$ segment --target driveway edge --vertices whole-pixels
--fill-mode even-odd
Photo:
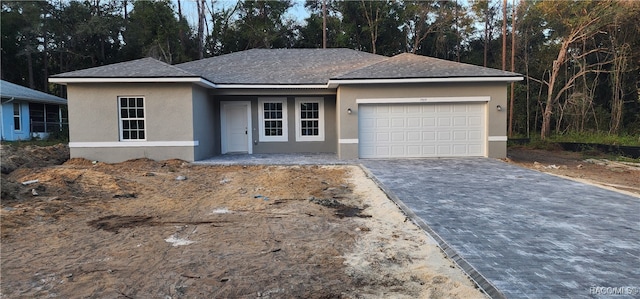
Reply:
[[[375,176],[371,171],[362,164],[357,164],[365,173],[373,181],[415,224],[421,228],[431,237],[437,242],[438,247],[444,252],[445,256],[451,259],[477,286],[484,293],[491,298],[498,299],[506,299],[506,296],[501,292],[481,274],[463,258],[442,238],[406,205],[401,200],[401,199],[380,181]]]

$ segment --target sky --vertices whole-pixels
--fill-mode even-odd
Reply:
[[[294,19],[298,24],[303,24],[305,19],[309,16],[309,12],[306,11],[304,6],[305,0],[292,0],[293,7],[288,10],[285,16],[288,18]],[[198,20],[196,0],[181,0],[182,11],[187,21],[191,24],[193,28],[197,27]],[[232,0],[215,0],[216,9],[223,7],[233,7],[238,1]],[[177,0],[172,0],[177,12]],[[211,4],[211,0],[206,0],[208,6]]]

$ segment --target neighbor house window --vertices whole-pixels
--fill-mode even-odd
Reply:
[[[296,141],[324,141],[324,100],[321,98],[296,98]]]
[[[22,106],[18,103],[14,103],[13,106],[13,110],[14,130],[16,131],[20,131],[21,129],[21,115],[20,106]]]
[[[259,119],[260,141],[288,141],[287,118],[287,102],[286,98],[259,98]]]
[[[120,140],[146,140],[145,125],[145,116],[144,97],[118,97],[119,107],[120,131]]]

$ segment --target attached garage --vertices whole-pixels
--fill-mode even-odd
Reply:
[[[441,99],[398,99],[388,100],[393,103],[378,103],[386,100],[359,100],[359,113],[358,118],[359,126],[359,158],[411,158],[434,157],[463,157],[486,156],[486,101],[482,98],[462,98],[448,99]],[[410,103],[397,103],[404,101]],[[426,103],[420,102],[432,100]]]

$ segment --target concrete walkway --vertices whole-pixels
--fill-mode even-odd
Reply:
[[[311,153],[305,153],[297,154],[228,154],[227,154],[214,157],[204,160],[193,162],[196,165],[337,165],[356,164],[358,160],[339,160],[335,154]]]
[[[460,264],[492,297],[523,298],[640,298],[640,199],[614,192],[507,164],[497,160],[478,158],[474,159],[365,160],[361,161],[390,194],[398,200],[441,245],[449,256]],[[623,295],[608,296],[615,291]]]

